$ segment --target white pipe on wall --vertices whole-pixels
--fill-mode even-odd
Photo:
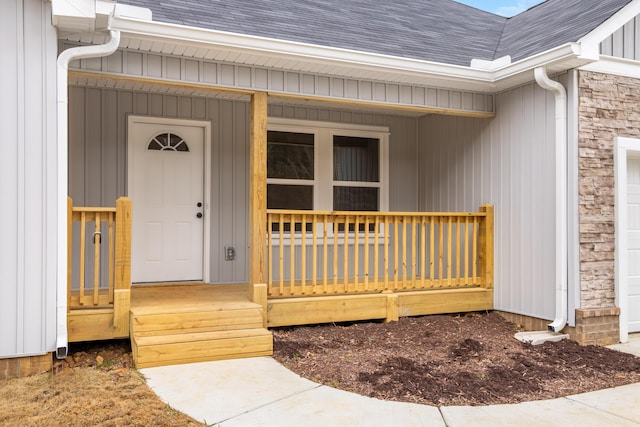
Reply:
[[[549,331],[559,332],[567,325],[568,315],[568,259],[567,212],[568,208],[567,193],[568,184],[567,177],[567,94],[563,85],[548,78],[545,66],[533,69],[536,81],[540,87],[553,93],[555,97],[555,152],[556,214],[555,218],[556,228],[556,262],[555,273],[556,295],[556,309],[555,320],[548,327]]]
[[[120,40],[120,35],[119,31],[110,30],[110,41],[102,45],[94,45],[71,48],[60,53],[57,60],[57,166],[58,170],[57,205],[58,228],[57,233],[58,244],[57,263],[57,326],[56,357],[61,358],[66,357],[68,345],[67,318],[67,213],[68,179],[68,67],[71,62],[78,59],[108,56],[117,50]]]

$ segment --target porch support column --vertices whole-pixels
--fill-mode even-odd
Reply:
[[[250,150],[250,198],[249,235],[250,239],[249,266],[250,299],[254,302],[262,304],[266,308],[266,299],[267,295],[266,282],[266,232],[267,228],[266,219],[266,190],[267,162],[266,158],[267,138],[267,92],[255,92],[251,98]],[[266,310],[264,314],[266,325]]]

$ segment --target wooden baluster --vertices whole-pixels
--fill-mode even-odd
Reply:
[[[358,289],[359,263],[359,238],[360,232],[359,228],[360,224],[360,218],[357,214],[355,217],[354,232],[354,269],[353,267],[354,275],[353,273],[354,279],[354,291],[358,293]]]
[[[343,275],[344,291],[346,294],[349,290],[349,280],[348,282],[349,274],[348,275],[349,266],[348,262],[349,256],[349,231],[350,217],[347,215],[345,215],[344,229],[343,246]]]
[[[448,243],[447,252],[447,286],[451,288],[452,274],[452,244],[452,217],[450,216],[448,217],[447,236]]]
[[[318,280],[317,271],[317,227],[318,217],[314,214],[312,217],[312,242],[313,246],[312,251],[312,284],[313,288],[312,293],[315,294],[317,293],[317,284]]]
[[[421,275],[420,283],[420,287],[424,289],[425,287],[426,265],[426,227],[425,218],[426,217],[422,216],[420,222],[421,240],[420,238],[421,246],[420,269],[420,277]]]
[[[407,220],[406,216],[402,216],[400,219],[402,222],[402,281],[402,288],[404,289],[406,288],[407,274],[407,251],[408,247],[407,236]]]
[[[456,232],[455,244],[456,248],[455,267],[455,278],[456,278],[455,282],[458,286],[460,284],[461,270],[460,261],[461,263],[461,249],[462,243],[461,228],[462,230],[461,223],[461,217],[457,217],[456,222],[455,228]]]
[[[100,259],[101,237],[101,215],[98,211],[95,214],[95,231],[93,236],[94,248],[94,270],[93,293],[93,305],[98,305],[99,303],[100,272]]]
[[[108,212],[108,228],[109,232],[108,243],[108,252],[109,256],[108,265],[108,281],[109,303],[113,305],[114,299],[114,291],[115,257],[115,252],[114,243],[115,239],[114,232],[114,222],[115,216],[114,212]]]
[[[383,263],[384,261],[384,289],[387,290],[389,289],[388,268],[389,270],[389,258],[388,254],[389,250],[389,217],[385,215],[384,220],[384,258]]]
[[[399,219],[402,221],[402,289],[405,289],[407,286],[407,249],[408,244],[407,239],[407,218],[408,217],[404,216]]]
[[[414,214],[412,217],[411,237],[412,247],[411,277],[411,288],[416,288],[416,278],[417,268],[416,270],[417,265],[416,261],[417,251],[417,247],[416,236],[417,218]]]
[[[306,215],[303,213],[301,223],[301,279],[302,295],[306,294]]]
[[[380,216],[374,216],[375,223],[374,228],[374,273],[373,271],[374,289],[379,291],[379,243],[380,221]]]
[[[433,287],[435,278],[435,217],[431,216],[430,219],[430,286]]]
[[[80,277],[79,281],[80,285],[79,289],[80,305],[84,305],[85,285],[85,262],[86,240],[86,213],[81,211],[81,218],[80,222],[81,226],[80,231],[80,268],[79,266]]]
[[[464,234],[464,285],[468,285],[469,279],[468,275],[469,269],[469,217],[465,217]]]
[[[296,295],[295,284],[295,223],[294,216],[292,213],[289,217],[289,224],[290,232],[289,230],[290,242],[290,264],[289,268],[290,272],[290,290],[289,288],[290,295]]]
[[[285,240],[284,221],[284,215],[279,213],[279,294],[282,295],[284,294],[284,244]]]
[[[365,232],[364,237],[365,235],[364,252],[364,285],[365,291],[369,291],[369,256],[370,258],[369,251],[370,251],[369,244],[369,237],[370,217],[365,215],[365,223],[364,228]]]
[[[268,295],[273,295],[273,272],[274,268],[273,255],[273,214],[267,214],[267,248],[268,270],[268,288],[267,286]]]
[[[478,217],[474,216],[473,219],[473,223],[472,246],[472,268],[473,284],[478,284],[477,264],[478,260],[477,250],[478,246]]]
[[[394,229],[394,249],[393,247],[394,265],[393,278],[394,290],[398,290],[399,268],[399,244],[398,217],[394,215],[393,219]]]
[[[336,293],[338,292],[338,253],[339,239],[339,235],[338,220],[336,215],[333,218],[333,284],[334,288],[333,292]]]
[[[323,217],[323,293],[327,294],[328,276],[328,242],[329,238],[328,227],[328,215],[325,214]]]
[[[438,272],[439,280],[439,287],[443,287],[444,277],[443,259],[444,245],[444,217],[440,216],[439,219],[439,247],[438,251],[439,259],[439,268]]]

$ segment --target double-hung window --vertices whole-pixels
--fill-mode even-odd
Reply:
[[[382,211],[388,209],[388,132],[386,128],[329,123],[271,119],[268,127],[267,160],[267,209],[337,211]],[[301,232],[299,224],[295,230]]]

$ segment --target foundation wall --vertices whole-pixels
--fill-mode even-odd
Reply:
[[[597,345],[602,346],[619,343],[619,318],[620,310],[616,307],[611,308],[589,309],[580,309],[576,310],[576,327],[565,327],[562,332],[570,335],[571,340],[575,341],[582,345]],[[534,331],[547,330],[547,325],[553,321],[518,314],[503,312],[498,312],[502,317],[520,327],[526,331]]]
[[[42,355],[0,359],[0,380],[4,380],[23,377],[40,373],[50,371],[53,365],[53,357],[51,353]]]

